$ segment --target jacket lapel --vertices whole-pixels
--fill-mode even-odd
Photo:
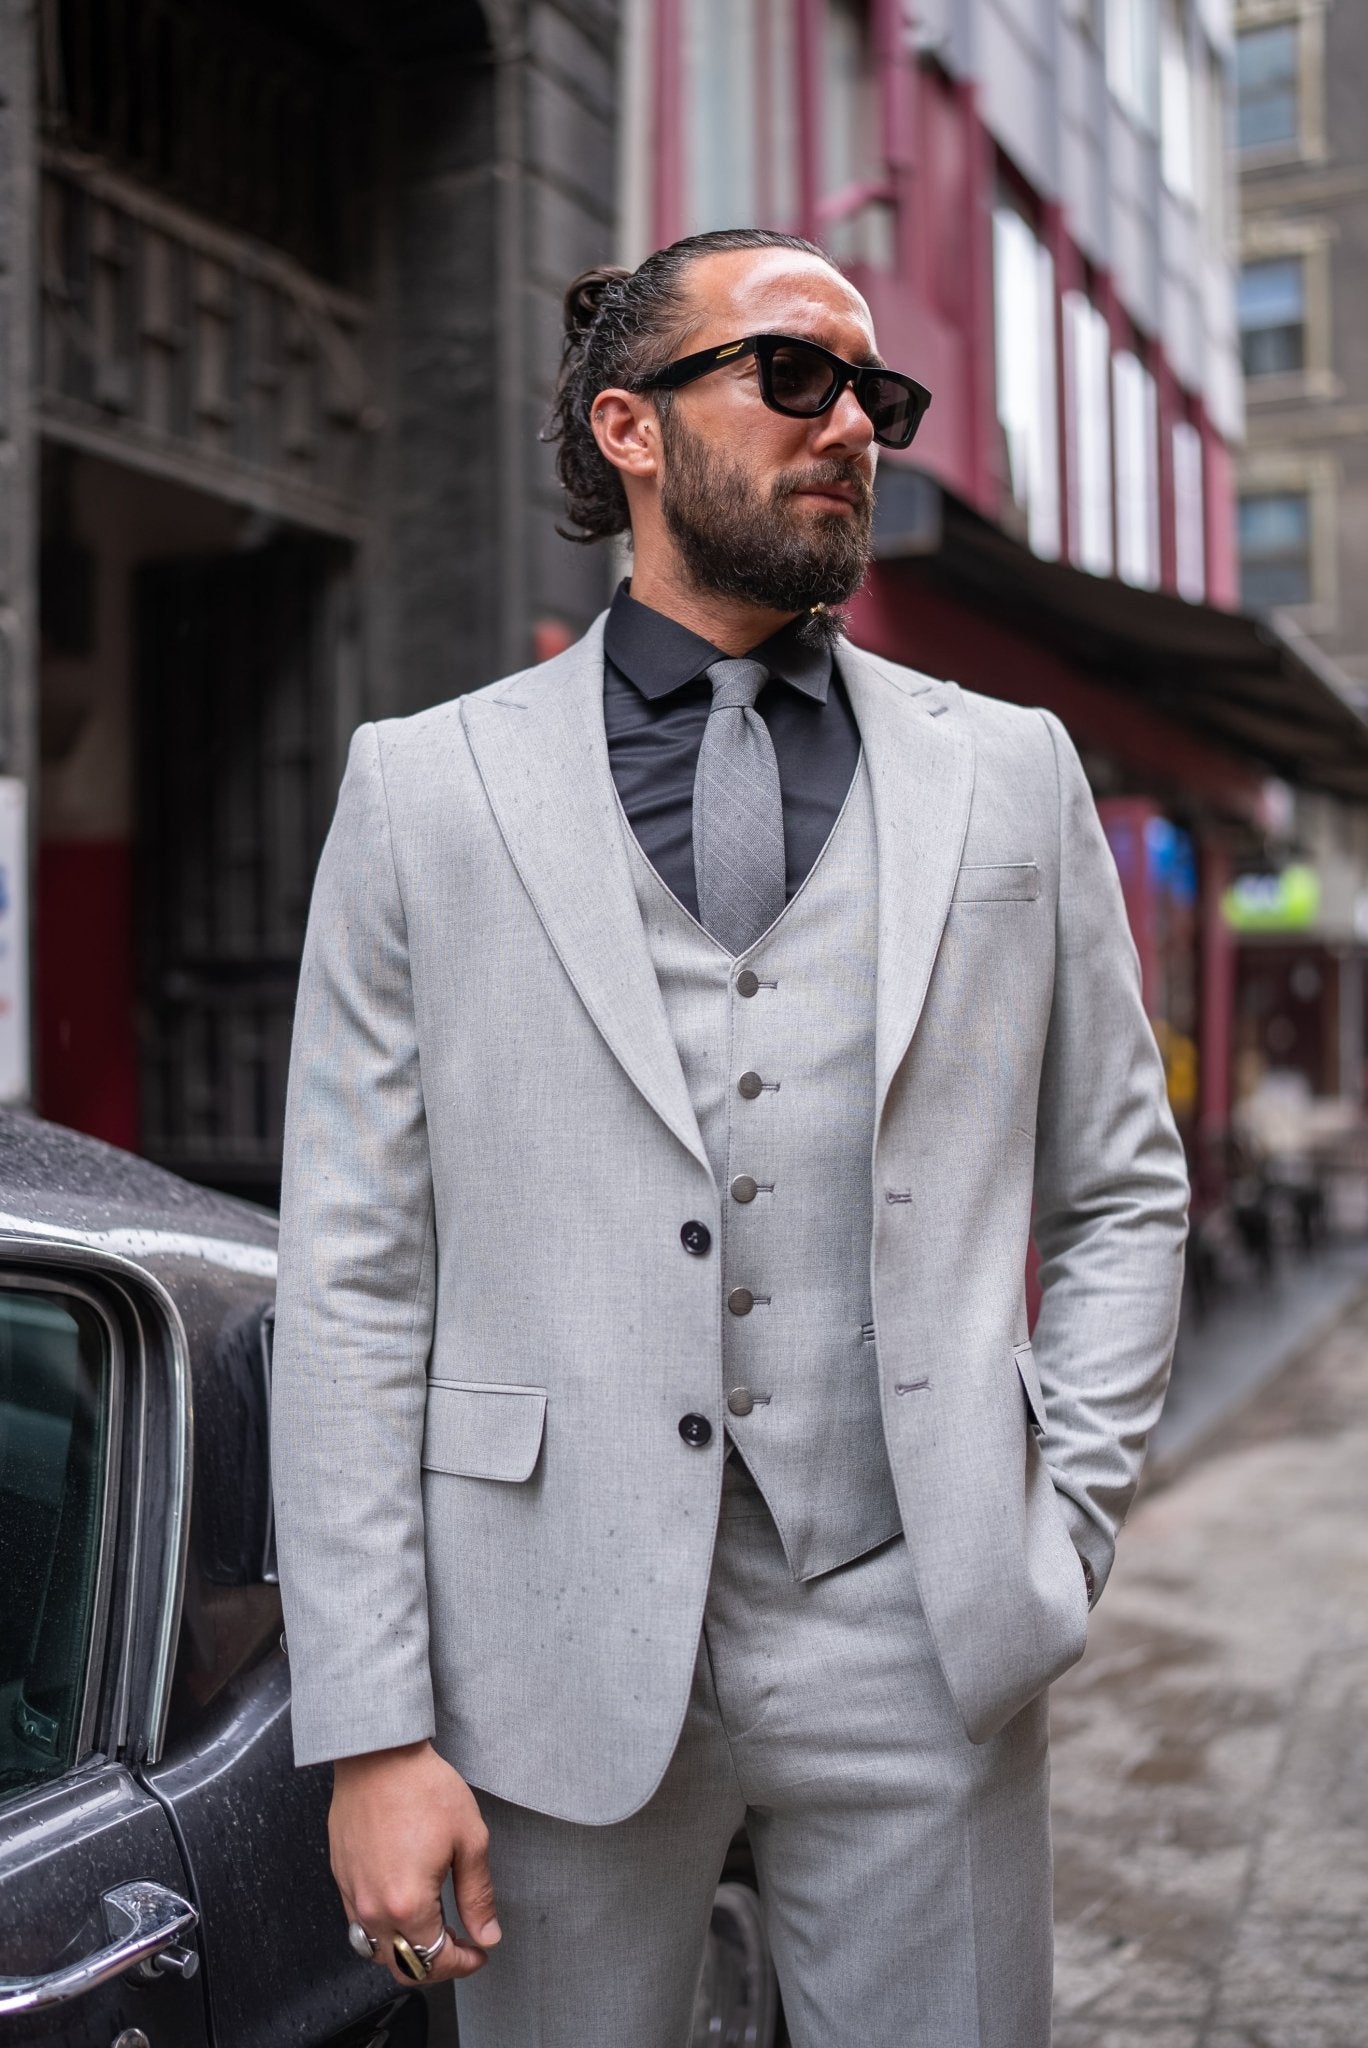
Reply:
[[[634,1084],[682,1144],[711,1171],[657,981],[635,895],[609,763],[602,711],[604,618],[600,617],[581,641],[554,660],[462,701],[463,721],[481,778],[504,842],[562,964],[604,1039]]]
[[[878,856],[878,944],[876,1051],[876,1129],[881,1120],[888,1091],[916,1028],[948,913],[968,823],[974,778],[973,741],[957,712],[955,687],[886,665],[864,651],[843,645],[836,656],[861,735],[871,782]]]

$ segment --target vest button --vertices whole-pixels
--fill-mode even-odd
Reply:
[[[738,994],[744,997],[753,997],[757,992],[760,986],[759,978],[751,968],[744,968],[736,975],[735,986]]]
[[[758,1191],[757,1181],[749,1175],[739,1175],[733,1179],[730,1189],[733,1199],[742,1204],[748,1204],[754,1200]]]
[[[754,1304],[753,1294],[748,1288],[739,1287],[732,1290],[727,1297],[727,1305],[731,1313],[737,1316],[744,1316],[750,1313]]]
[[[733,1416],[743,1417],[752,1413],[755,1404],[753,1394],[748,1387],[736,1387],[727,1394],[727,1407]]]
[[[760,1075],[753,1071],[746,1071],[739,1079],[737,1084],[739,1095],[748,1100],[755,1100],[762,1091],[763,1084]]]
[[[695,1413],[688,1413],[683,1416],[678,1425],[679,1435],[686,1445],[695,1448],[705,1447],[710,1441],[712,1436],[712,1425],[705,1416]]]
[[[681,1225],[680,1236],[684,1249],[690,1254],[701,1257],[708,1253],[711,1245],[711,1234],[708,1228],[702,1221],[690,1220]]]

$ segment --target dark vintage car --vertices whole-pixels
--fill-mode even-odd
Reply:
[[[282,1649],[267,1453],[276,1223],[268,1213],[193,1186],[123,1153],[33,1119],[0,1112],[0,2043],[62,2043],[77,2048],[405,2048],[456,2041],[448,1994],[398,1995],[387,1975],[352,1956],[326,1858],[327,1768],[295,1771],[290,1754],[288,1661]],[[781,2026],[742,1839],[719,1887],[693,2040],[769,2048]]]

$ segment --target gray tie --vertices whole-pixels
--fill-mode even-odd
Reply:
[[[692,822],[695,872],[701,924],[733,955],[743,954],[780,914],[785,906],[785,855],[781,791],[774,748],[766,725],[754,706],[770,673],[761,661],[737,658],[716,661],[705,671],[713,690],[713,702],[700,749],[694,788]]]

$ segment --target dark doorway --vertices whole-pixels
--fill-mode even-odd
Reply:
[[[135,880],[142,1151],[174,1171],[269,1204],[277,1200],[292,1010],[313,874],[336,789],[336,723],[353,693],[345,686],[355,638],[347,548],[292,536],[242,553],[146,564],[136,578],[137,835]]]

